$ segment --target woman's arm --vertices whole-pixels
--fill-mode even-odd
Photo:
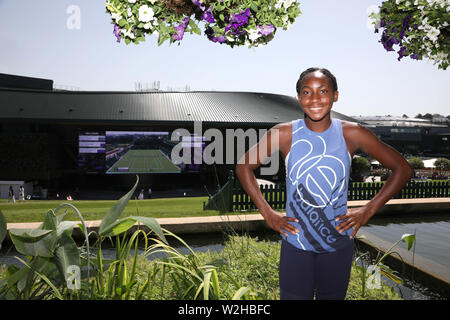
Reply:
[[[349,148],[352,155],[358,148],[376,159],[385,167],[391,170],[392,173],[382,188],[367,204],[362,207],[349,209],[347,213],[337,219],[337,221],[346,220],[337,226],[338,232],[343,232],[352,227],[355,228],[351,236],[353,238],[361,226],[367,223],[370,218],[390,199],[401,190],[413,175],[414,171],[413,169],[400,153],[393,148],[379,140],[371,131],[358,124],[345,123],[344,127],[344,135]]]
[[[273,210],[263,196],[258,185],[254,172],[261,164],[267,158],[277,151],[280,151],[285,156],[287,152],[286,148],[290,148],[291,135],[290,132],[290,123],[276,125],[265,134],[256,145],[251,148],[238,162],[236,166],[236,174],[239,179],[242,186],[250,197],[269,226],[276,231],[287,236],[285,230],[294,234],[299,231],[287,221],[298,222],[295,218],[287,217],[280,213]]]

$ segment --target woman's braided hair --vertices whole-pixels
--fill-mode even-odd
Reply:
[[[313,72],[319,71],[329,78],[332,83],[333,91],[334,92],[338,90],[338,88],[336,78],[328,69],[323,68],[311,67],[302,72],[297,82],[296,87],[297,93],[300,93],[301,89],[301,83],[306,75]]]

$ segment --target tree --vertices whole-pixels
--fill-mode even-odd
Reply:
[[[450,170],[450,160],[449,160],[445,158],[439,158],[434,162],[434,166],[438,169],[443,170]]]
[[[410,158],[407,160],[411,166],[415,169],[423,169],[424,167],[424,162],[419,158],[418,158],[412,157],[414,158]]]
[[[370,172],[371,166],[370,161],[363,157],[355,157],[352,159],[351,170],[351,177],[353,181],[362,181],[363,176]]]

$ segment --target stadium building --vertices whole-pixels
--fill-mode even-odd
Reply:
[[[133,185],[138,173],[140,178],[140,186],[146,190],[151,187],[154,194],[178,195],[211,194],[225,181],[243,151],[238,148],[239,134],[245,136],[245,149],[255,142],[251,133],[257,133],[257,140],[268,129],[279,123],[303,117],[300,107],[295,97],[273,94],[249,92],[95,92],[54,90],[52,80],[0,74],[0,148],[2,155],[0,159],[0,181],[26,181],[33,184],[33,190],[26,190],[27,194],[34,193],[36,198],[46,194],[52,198],[70,193],[75,198],[98,198],[117,197]],[[221,133],[224,138],[222,142],[222,152],[217,148],[212,154],[220,160],[220,153],[223,160],[209,165],[202,161],[202,154],[215,139],[204,135],[210,128],[213,133]],[[184,158],[189,155],[192,161],[176,162],[171,158],[173,147],[183,147],[176,153]],[[276,181],[284,178],[284,164],[280,159],[279,174],[264,178]],[[351,121],[355,120],[333,111],[333,117]]]
[[[24,181],[27,195],[48,198],[64,197],[68,194],[80,199],[118,198],[134,184],[137,174],[140,178],[139,190],[151,188],[154,196],[204,195],[214,193],[225,181],[242,153],[259,139],[270,128],[277,124],[304,117],[296,97],[275,94],[251,92],[114,92],[68,91],[54,89],[52,80],[0,74],[0,180],[17,187]],[[332,117],[365,124],[384,141],[404,153],[438,155],[449,154],[448,128],[441,126],[423,126],[371,123],[368,119],[354,118],[332,111]],[[261,178],[277,182],[284,180],[285,168],[280,156],[278,173]],[[207,163],[203,157],[213,143],[217,143],[212,153],[217,160],[213,163]],[[208,132],[222,135],[223,139],[220,144]],[[182,161],[173,158],[174,148],[178,148],[175,154],[182,157]],[[243,136],[245,150],[240,147]]]
[[[390,145],[400,152],[406,155],[433,157],[450,157],[450,127],[445,123],[435,123],[425,119],[407,118],[392,116],[351,116],[356,120],[374,132],[381,140]]]

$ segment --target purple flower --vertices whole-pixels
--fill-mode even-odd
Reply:
[[[395,38],[397,37],[392,37],[390,41],[394,44],[399,44],[399,41]]]
[[[261,26],[257,26],[257,29],[258,33],[264,36],[265,36],[269,35],[275,31],[275,29],[273,25],[269,24],[267,25]]]
[[[190,18],[189,17],[185,17],[183,20],[183,22],[177,26],[174,27],[176,34],[172,35],[172,38],[179,41],[183,39],[184,33],[187,26]]]
[[[248,18],[249,18],[251,14],[249,9],[247,8],[246,10],[241,12],[238,14],[233,14],[230,21],[226,17],[225,21],[229,21],[227,26],[225,28],[225,33],[228,33],[230,30],[230,34],[234,35],[238,35],[245,34],[245,30],[238,30],[244,25],[248,24]]]
[[[408,16],[403,20],[403,27],[406,29],[410,28],[409,27],[409,23],[411,18],[412,17]]]
[[[407,49],[405,46],[402,46],[398,52],[399,55],[397,59],[398,59],[399,62],[403,57],[407,55],[406,53]]]
[[[381,43],[382,43],[385,49],[385,50],[390,51],[394,51],[393,47],[392,49],[393,43],[389,37],[387,30],[385,29],[383,32],[381,39]]]
[[[386,26],[386,22],[385,19],[382,19],[380,22],[380,27],[385,27]]]
[[[210,6],[207,11],[204,12],[201,18],[204,20],[205,20],[210,23],[211,23],[215,22],[214,15],[213,17],[212,11],[213,7],[211,6]]]
[[[114,25],[113,35],[114,34],[116,36],[117,40],[117,42],[120,42],[122,37],[121,33],[120,32],[121,30],[117,24],[116,22]]]
[[[416,53],[412,54],[411,53],[410,58],[413,59],[418,60],[419,59],[419,55]]]
[[[194,0],[192,0],[192,3],[196,5],[203,11],[205,11],[205,6],[203,6],[202,2],[199,0],[200,1]]]
[[[226,42],[226,39],[224,35],[215,36],[214,30],[210,27],[207,27],[205,30],[205,34],[206,34],[209,40],[216,43],[217,42],[222,43]]]
[[[224,35],[220,35],[216,37],[216,41],[215,42],[223,43],[226,42],[226,39]]]

